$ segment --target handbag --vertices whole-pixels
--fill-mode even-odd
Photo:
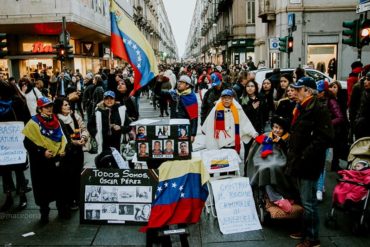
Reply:
[[[95,138],[93,137],[91,137],[90,140],[90,150],[88,152],[91,154],[97,154],[98,152],[98,144]]]

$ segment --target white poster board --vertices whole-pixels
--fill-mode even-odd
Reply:
[[[243,177],[234,178],[221,180],[216,180],[211,182],[215,203],[215,204],[220,230],[224,234],[228,234],[244,232],[262,229],[262,228],[257,215],[256,209],[251,187],[249,183],[249,178]]]
[[[24,136],[22,133],[24,126],[24,122],[0,122],[0,165],[22,164],[26,162],[26,156],[27,154],[23,144]]]

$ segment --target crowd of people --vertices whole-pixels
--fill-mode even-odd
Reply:
[[[338,81],[316,81],[305,75],[305,70],[299,67],[291,74],[275,69],[270,77],[258,84],[255,79],[253,63],[244,66],[203,64],[164,64],[159,66],[159,74],[141,90],[133,92],[133,72],[129,65],[120,68],[102,69],[96,74],[90,72],[83,76],[77,69],[74,73],[66,69],[50,77],[31,78],[27,76],[17,79],[13,77],[0,80],[0,121],[22,121],[25,125],[23,132],[25,136],[24,145],[28,152],[28,160],[23,164],[0,167],[6,199],[0,210],[4,212],[10,209],[14,203],[12,194],[16,190],[20,197],[19,209],[24,209],[27,205],[26,193],[31,190],[23,172],[30,165],[33,192],[36,204],[40,207],[41,222],[47,223],[49,219],[49,203],[55,200],[60,217],[69,218],[72,210],[78,208],[79,198],[79,176],[84,164],[84,151],[91,149],[92,139],[96,141],[98,154],[111,147],[121,150],[124,134],[131,132],[130,123],[140,117],[139,97],[149,97],[154,109],[160,108],[160,117],[185,118],[190,120],[189,135],[194,143],[199,123],[206,138],[206,149],[232,148],[239,152],[244,148],[245,176],[248,176],[248,153],[254,141],[262,145],[265,158],[273,153],[275,143],[279,143],[279,153],[285,156],[284,175],[294,178],[299,198],[304,208],[304,228],[300,237],[308,247],[318,245],[318,225],[317,202],[323,199],[325,175],[325,159],[329,148],[333,148],[332,171],[340,170],[339,159],[346,159],[350,142],[369,135],[370,117],[370,65],[364,66],[359,62],[353,62],[346,92]],[[268,188],[273,203],[289,212],[291,201],[274,193],[274,184]],[[144,146],[139,148],[142,156],[147,156],[148,148]],[[199,114],[196,92],[201,95],[201,105]],[[16,186],[11,176],[14,170],[16,177]],[[184,146],[184,154],[189,149]]]

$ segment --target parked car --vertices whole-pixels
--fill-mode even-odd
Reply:
[[[332,78],[320,71],[313,69],[305,69],[307,76],[309,76],[313,78],[316,82],[320,80],[325,79],[329,81],[329,83],[335,80]],[[252,71],[256,74],[256,78],[255,79],[257,83],[258,83],[260,87],[264,79],[269,78],[272,74],[273,69],[261,69]],[[292,75],[295,69],[293,68],[287,68],[283,69],[280,69],[281,73],[282,74],[287,73]],[[342,89],[347,89],[347,82],[345,81],[339,81],[342,87]]]

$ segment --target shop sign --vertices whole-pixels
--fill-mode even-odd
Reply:
[[[51,53],[53,52],[53,48],[51,43],[46,43],[39,41],[32,43],[23,43],[23,50],[24,52],[39,53]]]
[[[93,54],[94,48],[93,43],[91,42],[86,42],[82,43],[82,53],[85,54]]]

